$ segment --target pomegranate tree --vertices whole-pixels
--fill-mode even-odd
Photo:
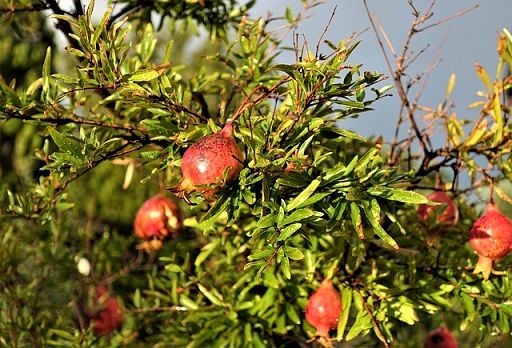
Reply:
[[[134,226],[135,234],[142,240],[141,247],[146,250],[158,250],[161,246],[161,241],[171,235],[176,235],[182,226],[182,216],[178,205],[174,200],[164,195],[159,194],[143,202],[137,213],[134,222]]]
[[[493,262],[502,258],[508,254],[512,247],[512,222],[507,217],[500,213],[494,203],[489,203],[483,215],[474,223],[470,233],[470,244],[479,257],[477,264],[474,271],[474,274],[483,273],[484,279],[488,279],[493,269]]]
[[[104,286],[97,286],[95,290],[95,308],[88,313],[91,320],[91,324],[93,325],[95,335],[99,336],[106,335],[120,328],[122,325],[124,318],[124,314],[116,298],[112,297]]]
[[[424,348],[458,348],[458,343],[453,334],[444,326],[430,332],[426,337],[424,343]]]
[[[333,286],[332,282],[326,278],[310,297],[305,308],[305,318],[311,325],[317,329],[316,335],[322,337],[328,337],[329,331],[337,327],[338,322],[342,309],[340,295]]]
[[[458,219],[458,211],[457,207],[454,202],[446,192],[440,191],[436,191],[427,196],[428,200],[442,204],[434,206],[423,204],[419,206],[417,211],[420,216],[423,220],[427,221],[431,214],[435,214],[437,222],[447,223],[453,225],[457,223]]]
[[[179,184],[174,190],[180,192],[198,191],[208,196],[215,192],[215,189],[209,189],[205,186],[217,185],[221,185],[225,174],[228,169],[226,181],[230,181],[237,177],[243,167],[243,157],[233,135],[233,128],[232,123],[227,123],[220,132],[203,137],[188,148],[183,155],[181,169],[183,178]]]

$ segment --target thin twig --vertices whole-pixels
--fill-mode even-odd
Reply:
[[[0,120],[5,120],[13,118],[18,119],[25,121],[29,121],[46,122],[51,124],[60,125],[64,125],[72,123],[88,125],[100,127],[131,131],[131,132],[136,131],[146,133],[147,131],[145,128],[134,125],[116,123],[114,122],[104,121],[88,119],[74,115],[69,115],[65,117],[55,118],[49,118],[51,117],[44,118],[36,117],[32,115],[26,115],[19,113],[15,112],[11,112],[7,113],[4,112],[6,116],[0,116]]]
[[[333,10],[327,24],[324,29],[318,41],[316,47],[315,56],[318,60],[318,56],[321,42],[331,24],[336,12],[337,6],[338,5],[336,5]]]
[[[414,116],[414,110],[410,104],[400,79],[400,76],[397,75],[393,69],[389,58],[379,34],[374,20],[371,14],[366,0],[363,0],[366,12],[378,41],[380,47],[384,55],[386,63],[391,74],[392,74],[395,85],[399,94],[399,96],[407,111],[407,115],[414,131],[423,151],[426,156],[430,152],[424,140]],[[401,59],[399,56],[399,62],[404,60],[403,55]]]
[[[460,17],[474,10],[479,7],[479,4],[477,4],[472,7],[465,10],[463,10],[452,15],[439,20],[426,26],[422,28],[416,28],[416,32],[421,32],[449,21],[458,17]]]

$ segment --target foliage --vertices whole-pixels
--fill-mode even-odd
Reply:
[[[344,118],[362,116],[378,105],[378,100],[389,95],[390,86],[383,85],[384,75],[349,62],[350,55],[359,43],[353,38],[321,46],[329,53],[309,52],[306,43],[295,42],[296,61],[285,64],[276,62],[283,45],[269,27],[271,21],[245,16],[252,2],[240,7],[233,1],[124,1],[117,12],[109,8],[97,24],[92,19],[94,5],[67,14],[53,1],[45,2],[70,43],[62,53],[44,37],[49,48],[37,49],[32,63],[13,55],[11,64],[22,66],[15,79],[2,64],[0,80],[0,124],[2,128],[2,151],[12,151],[12,156],[3,157],[0,175],[2,248],[0,252],[0,341],[2,346],[165,347],[239,347],[306,346],[314,343],[314,329],[304,320],[303,310],[308,298],[325,277],[333,280],[342,297],[343,312],[332,343],[348,341],[355,346],[419,346],[424,333],[444,322],[461,331],[458,336],[470,344],[495,344],[491,336],[510,333],[512,287],[509,274],[493,275],[488,282],[471,273],[476,257],[467,242],[470,227],[480,208],[466,202],[473,191],[487,187],[506,203],[512,203],[500,184],[512,178],[510,146],[512,142],[509,107],[501,96],[512,87],[510,79],[492,81],[483,68],[476,69],[486,88],[473,106],[482,112],[476,123],[460,119],[447,107],[427,115],[444,126],[448,142],[440,149],[424,147],[413,156],[378,139],[368,139],[341,127]],[[229,120],[235,121],[235,134],[246,158],[239,179],[225,185],[212,202],[195,193],[191,205],[179,201],[186,217],[184,230],[155,254],[138,251],[131,224],[137,207],[154,193],[179,183],[181,156],[194,141],[218,130]],[[127,314],[122,330],[105,337],[95,337],[84,312],[94,284],[106,283],[122,301]],[[452,190],[462,217],[455,227],[418,219],[415,205],[428,203],[420,188]],[[182,39],[192,26],[209,30],[209,53],[177,64],[175,57],[186,56],[171,38]],[[499,70],[512,67],[512,36],[505,30],[498,39]],[[38,20],[40,8],[26,1],[1,24],[27,12]],[[427,244],[427,230],[433,226],[446,230],[438,247]],[[75,262],[84,257],[92,264],[91,275],[78,273]],[[462,167],[471,178],[468,190],[457,186]],[[293,28],[302,15],[286,11],[287,28]],[[452,178],[452,185],[435,186],[434,177]],[[32,67],[41,65],[41,76],[34,79]],[[150,13],[159,13],[161,22],[152,24]],[[505,270],[510,261],[506,257],[497,267]],[[427,134],[420,132],[417,141],[426,144]],[[447,101],[455,81],[453,77],[448,84]],[[170,25],[170,37],[161,34]],[[442,170],[446,167],[454,170],[451,176]]]

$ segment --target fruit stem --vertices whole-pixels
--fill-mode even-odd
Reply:
[[[493,260],[487,257],[480,255],[479,254],[479,258],[474,270],[474,274],[482,273],[483,275],[484,280],[487,280],[493,270]]]
[[[328,332],[326,333],[320,333],[318,330],[316,334],[318,336],[317,341],[319,344],[326,348],[331,348],[333,347],[331,342],[329,338]]]

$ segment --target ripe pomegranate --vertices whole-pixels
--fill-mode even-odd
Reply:
[[[197,186],[220,185],[224,178],[224,174],[228,167],[230,168],[227,177],[227,182],[237,177],[243,167],[243,156],[233,136],[233,127],[231,123],[227,123],[220,132],[203,137],[188,148],[183,155],[181,168],[183,177],[182,180],[174,190],[180,192],[196,191],[203,192],[207,197],[216,191],[214,190]]]
[[[169,234],[176,235],[182,226],[182,218],[180,210],[176,202],[170,198],[160,194],[145,201],[138,211],[134,221],[134,227],[136,235],[143,240],[141,247],[146,250],[158,250],[161,245],[161,240],[165,239]]]
[[[426,337],[424,343],[424,348],[458,348],[458,343],[454,336],[446,327],[441,327],[437,329],[430,332]]]
[[[329,331],[337,327],[339,317],[342,310],[341,305],[340,294],[335,289],[331,281],[327,279],[325,279],[320,286],[311,296],[308,301],[305,311],[306,320],[317,329],[316,336],[327,337],[329,333]]]
[[[482,272],[484,279],[488,279],[493,269],[493,261],[498,260],[507,255],[512,248],[512,221],[498,211],[497,206],[493,203],[489,203],[483,215],[474,223],[470,233],[470,243],[472,247],[478,255],[479,259],[474,271],[475,274]]]
[[[105,287],[103,286],[98,286],[95,290],[95,306],[97,307],[94,311],[89,313],[94,330],[95,335],[99,336],[106,335],[121,327],[124,319],[124,314],[117,300],[109,295]]]
[[[454,225],[458,222],[458,210],[455,204],[452,199],[448,196],[446,192],[440,191],[436,191],[427,196],[428,199],[435,202],[442,203],[441,205],[435,206],[431,206],[424,204],[420,205],[417,211],[420,216],[423,220],[427,221],[429,216],[434,213],[436,214],[436,220],[440,222],[447,223]]]

